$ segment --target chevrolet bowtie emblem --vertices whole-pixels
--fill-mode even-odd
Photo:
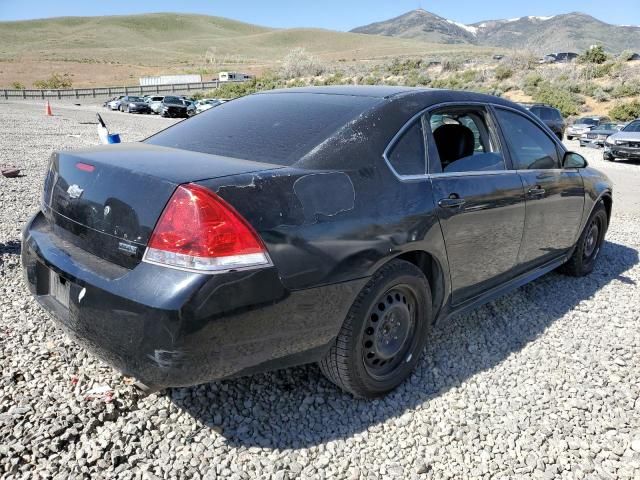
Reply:
[[[79,198],[82,195],[83,191],[78,185],[74,184],[67,189],[67,193],[68,193],[70,198],[75,199]]]

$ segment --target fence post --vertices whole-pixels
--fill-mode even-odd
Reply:
[[[171,90],[173,94],[175,91],[175,84],[173,84],[171,85],[172,89],[173,90]]]
[[[96,95],[95,88],[92,89],[92,94],[93,98],[96,98]]]
[[[112,94],[111,93],[111,87],[108,87],[108,97],[110,98]]]
[[[8,93],[6,89],[2,90],[4,91],[4,95],[5,99],[8,99]]]
[[[141,86],[139,87],[140,91],[140,96],[144,95],[143,94],[143,87]]]
[[[126,85],[124,88],[125,95],[128,96],[128,88]]]

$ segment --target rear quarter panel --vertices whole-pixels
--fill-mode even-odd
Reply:
[[[382,165],[375,167],[341,171],[312,170],[293,168],[231,177],[201,182],[231,204],[250,222],[263,239],[284,285],[290,289],[300,289],[346,281],[369,276],[390,259],[409,251],[425,250],[446,266],[446,255],[438,221],[435,215],[430,180],[402,184]]]

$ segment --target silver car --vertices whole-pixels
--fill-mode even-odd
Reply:
[[[603,156],[605,160],[614,161],[617,159],[629,159],[640,160],[640,118],[626,125],[621,131],[610,136],[606,139],[604,152]]]
[[[611,121],[608,117],[600,116],[589,116],[579,118],[570,126],[566,130],[567,139],[572,140],[575,138],[580,138],[582,134],[589,132],[592,129],[598,127],[602,123],[607,123]]]

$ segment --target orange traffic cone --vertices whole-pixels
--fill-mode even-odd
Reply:
[[[45,115],[48,116],[53,116],[51,106],[49,101],[47,100],[46,106],[45,109]]]

